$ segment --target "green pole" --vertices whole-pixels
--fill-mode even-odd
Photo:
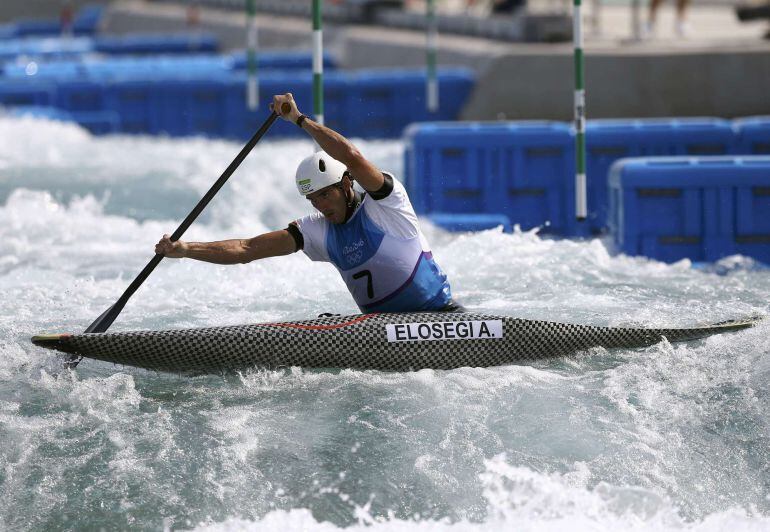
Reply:
[[[584,64],[581,7],[581,0],[574,0],[573,23],[574,51],[574,63],[575,81],[574,104],[575,143],[576,159],[575,193],[576,209],[576,217],[579,222],[587,218],[587,199],[585,162],[586,158],[585,135],[586,114],[585,107]]]
[[[247,101],[248,109],[253,110],[258,109],[259,94],[257,67],[257,28],[255,15],[256,13],[255,0],[246,0],[248,29],[247,32]]]
[[[315,117],[315,121],[323,125],[324,121],[323,96],[323,49],[322,26],[322,16],[321,12],[322,6],[322,0],[313,0],[312,6],[313,24],[313,109]]]
[[[426,96],[427,110],[430,112],[437,112],[439,107],[439,94],[436,70],[437,61],[438,27],[435,12],[435,0],[428,0],[427,5],[427,66],[426,89]]]

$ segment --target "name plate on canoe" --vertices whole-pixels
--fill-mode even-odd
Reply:
[[[429,322],[419,323],[387,324],[386,329],[388,342],[421,341],[456,340],[483,339],[503,339],[503,320],[481,320],[476,321]]]

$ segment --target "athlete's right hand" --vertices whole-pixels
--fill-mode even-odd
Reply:
[[[283,119],[290,122],[295,123],[301,114],[293,97],[292,93],[287,93],[273,96],[273,101],[270,107]],[[288,104],[290,109],[289,112],[284,113],[284,104]]]
[[[155,253],[170,258],[184,258],[185,243],[181,241],[170,241],[170,235],[164,234],[161,240],[155,245]]]

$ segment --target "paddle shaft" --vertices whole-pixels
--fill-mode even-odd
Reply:
[[[243,148],[219,178],[171,236],[170,241],[177,241],[201,213],[262,137],[272,125],[278,116],[274,110],[258,130]],[[148,277],[164,257],[162,255],[156,254],[133,281],[117,301],[92,323],[84,332],[89,333],[98,333],[105,332],[111,325],[120,313],[130,298]],[[289,105],[284,102],[282,110],[284,114],[290,111]]]

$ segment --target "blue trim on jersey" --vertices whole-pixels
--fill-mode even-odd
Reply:
[[[423,252],[420,257],[410,278],[399,288],[388,296],[374,303],[360,307],[364,313],[374,312],[400,312],[443,310],[451,301],[451,291],[446,275],[434,261],[431,253]]]
[[[326,239],[326,247],[329,258],[338,268],[344,271],[360,266],[374,256],[382,243],[385,233],[374,224],[366,214],[363,208],[359,209],[349,221],[343,224],[329,224]]]

